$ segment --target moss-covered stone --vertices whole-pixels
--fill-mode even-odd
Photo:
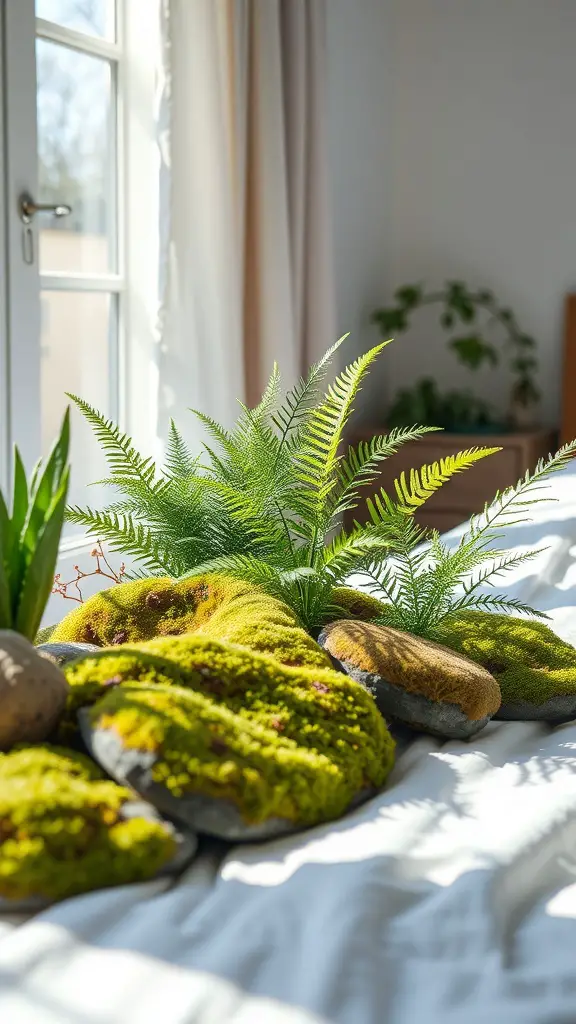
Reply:
[[[135,800],[130,792],[113,782],[97,780],[88,759],[54,749],[39,747],[15,751],[0,758],[0,897],[10,904],[35,898],[50,901],[102,887],[149,879],[172,860],[177,848],[174,832],[167,824],[139,813],[132,817],[125,816]]]
[[[8,754],[0,754],[0,780],[4,781],[16,777],[32,778],[54,773],[88,781],[99,781],[105,778],[104,771],[89,757],[79,753],[72,753],[69,749],[52,745],[41,745],[39,746],[23,746],[15,749]]]
[[[576,713],[576,649],[561,639],[543,622],[477,611],[470,611],[451,616],[444,622],[441,637],[443,643],[485,667],[499,682],[503,704],[495,717],[511,720],[541,719],[551,721],[574,717]]]
[[[348,677],[328,669],[286,667],[271,658],[198,636],[157,639],[139,646],[139,651],[114,652],[70,666],[71,687],[95,684],[114,668],[122,678],[94,706],[88,716],[92,732],[112,732],[121,739],[123,747],[152,755],[151,780],[181,802],[180,817],[199,827],[197,818],[185,817],[185,798],[199,796],[232,804],[247,827],[245,836],[266,834],[261,825],[272,820],[284,822],[286,830],[338,817],[359,796],[382,785],[393,763],[393,742],[371,696]],[[162,810],[161,796],[140,786],[150,775],[148,771],[130,774],[130,784]],[[113,656],[141,659],[140,666],[125,661],[126,675],[110,662]],[[215,833],[238,839],[238,830],[214,829]],[[114,766],[107,762],[103,765],[114,773]]]
[[[326,626],[318,639],[352,677],[372,692],[383,714],[416,728],[445,737],[466,738],[482,728],[500,707],[500,692],[497,682],[487,671],[468,659],[430,641],[384,626],[352,620],[342,620]]]
[[[205,576],[199,578],[175,582],[167,578],[143,579],[119,585],[95,595],[63,619],[51,635],[51,642],[82,642],[105,646],[146,641],[158,636],[172,636],[196,632],[202,635],[246,646],[257,652],[271,655],[284,664],[329,667],[329,659],[302,627],[296,616],[286,604],[238,581],[220,576]]]
[[[376,598],[365,592],[346,587],[336,587],[333,592],[333,603],[338,606],[344,614],[338,614],[337,619],[351,618],[369,621],[377,618],[386,612],[386,605]]]

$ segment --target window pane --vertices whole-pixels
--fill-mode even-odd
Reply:
[[[115,38],[115,0],[36,0],[36,16],[53,22],[63,27],[112,40]]]
[[[112,389],[110,368],[115,361],[117,329],[117,302],[115,297],[105,293],[42,291],[41,296],[42,327],[41,332],[41,414],[43,455],[47,454],[58,431],[65,408],[69,401],[65,393],[70,392],[83,398],[105,415],[115,417],[115,395]],[[105,499],[103,489],[98,487],[86,489],[87,485],[106,476],[106,464],[92,432],[79,412],[74,408],[72,414],[72,432],[71,455],[72,473],[69,503],[100,507]],[[81,528],[67,526],[66,535],[82,532]]]
[[[42,272],[62,271],[92,273],[108,272],[116,270],[115,218],[116,196],[115,147],[114,143],[115,121],[112,100],[112,76],[109,62],[39,39],[37,43],[39,186],[39,195],[41,203],[65,203],[72,207],[72,214],[59,220],[46,213],[39,217],[40,267]]]

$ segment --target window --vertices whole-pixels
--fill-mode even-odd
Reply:
[[[0,316],[0,475],[7,481],[11,444],[18,443],[29,466],[49,449],[68,401],[64,392],[76,393],[128,429],[145,449],[154,447],[154,354],[159,251],[158,233],[159,155],[155,111],[158,69],[160,62],[159,0],[20,0],[5,6],[2,79],[6,98],[4,122],[7,243],[7,268],[0,281],[7,300]],[[73,415],[71,503],[99,505],[103,495],[85,485],[105,476],[105,465],[94,438],[79,414]],[[78,548],[85,540],[67,526],[64,548]],[[38,208],[27,221],[22,216],[22,198],[28,196]]]
[[[70,206],[70,213],[60,217],[45,212],[38,217],[38,255],[42,309],[40,358],[41,451],[45,456],[58,429],[68,392],[81,396],[111,418],[118,419],[120,354],[125,339],[120,339],[125,287],[121,197],[124,190],[121,137],[122,81],[123,62],[121,0],[36,0],[38,204]],[[87,426],[75,416],[72,444],[73,475],[70,502],[85,504],[85,486],[105,474],[105,467],[92,445]],[[81,458],[86,450],[93,452],[90,458]]]

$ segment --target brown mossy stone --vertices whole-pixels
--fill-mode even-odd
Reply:
[[[384,626],[352,620],[342,620],[326,626],[318,640],[342,665],[346,672],[372,692],[383,715],[399,720],[413,728],[452,738],[466,738],[479,731],[500,707],[500,692],[497,682],[488,672],[467,658],[430,641]]]
[[[0,757],[0,901],[4,909],[13,910],[30,901],[50,902],[98,888],[151,879],[173,862],[178,850],[178,843],[172,826],[159,820],[151,808],[135,805],[132,793],[114,782],[98,780],[98,769],[90,767],[89,759],[49,747],[36,747],[17,751]]]
[[[68,688],[64,675],[52,661],[41,655],[27,639],[14,631],[0,630],[0,750],[8,750],[17,744],[39,742],[47,738],[55,727],[65,707]]]
[[[348,677],[324,668],[289,668],[272,659],[235,646],[195,636],[157,639],[140,646],[141,668],[133,664],[130,675],[141,682],[131,683],[128,678],[110,688],[82,719],[89,722],[87,741],[100,759],[104,748],[95,741],[98,734],[114,733],[124,748],[144,756],[132,764],[129,784],[166,813],[169,807],[150,783],[163,788],[173,815],[178,817],[172,801],[180,801],[180,819],[226,838],[259,838],[337,817],[357,798],[381,786],[392,766],[394,744],[370,694]],[[95,658],[71,666],[78,685],[92,684],[112,670],[111,661]],[[207,807],[210,801],[225,801],[222,806],[235,811],[235,823],[228,813],[206,827]],[[118,754],[107,744],[110,760],[101,761],[118,779]]]
[[[125,583],[94,595],[83,605],[66,616],[52,634],[50,642],[73,642],[96,643],[100,646],[120,645],[149,640],[157,636],[173,636],[188,633],[195,633],[246,646],[255,651],[271,655],[284,664],[329,667],[329,659],[304,629],[296,616],[286,604],[239,581],[219,576],[206,576],[175,582],[167,578],[153,578]]]
[[[557,721],[570,719],[576,716],[576,649],[560,638],[543,622],[471,610],[445,619],[440,636],[443,643],[485,667],[498,681],[502,696],[502,704],[495,717],[508,720],[534,720]]]

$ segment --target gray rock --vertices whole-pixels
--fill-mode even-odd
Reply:
[[[83,708],[78,715],[83,740],[92,757],[118,782],[131,788],[156,808],[164,816],[195,832],[236,843],[262,841],[301,831],[303,826],[295,826],[292,821],[275,817],[254,825],[246,824],[240,813],[232,801],[210,797],[203,794],[193,793],[180,797],[173,796],[167,788],[152,778],[152,771],[157,758],[153,753],[123,746],[121,738],[114,731],[91,727],[89,710]],[[348,810],[352,810],[374,794],[374,790],[367,789],[355,797]]]
[[[541,704],[536,704],[526,701],[503,703],[494,718],[496,719],[511,721],[539,721],[554,722],[569,721],[576,718],[576,693],[553,696]]]
[[[152,779],[152,770],[157,759],[155,754],[123,746],[121,738],[112,730],[92,728],[88,710],[81,710],[78,716],[83,740],[92,757],[118,782],[132,789],[159,810],[161,814],[178,822],[194,831],[230,841],[254,841],[271,838],[296,831],[293,822],[278,818],[273,818],[261,824],[247,826],[232,801],[208,797],[202,794],[192,794],[177,798],[171,794],[167,788]]]
[[[484,728],[492,716],[489,715],[477,720],[470,720],[455,703],[433,700],[423,695],[407,691],[377,675],[360,670],[350,663],[342,662],[343,667],[350,676],[371,692],[380,711],[385,719],[393,718],[418,731],[423,731],[442,738],[465,739],[469,738]]]
[[[72,661],[102,650],[102,648],[92,644],[76,642],[46,642],[38,645],[36,649],[47,657],[57,665],[62,666]]]

